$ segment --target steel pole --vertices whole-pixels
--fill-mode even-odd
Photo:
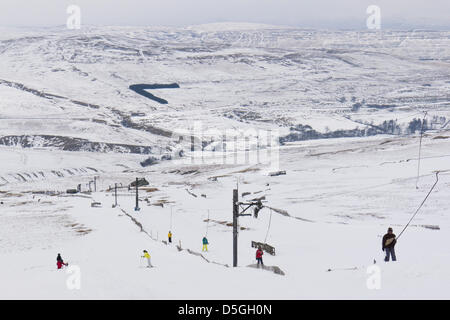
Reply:
[[[239,208],[237,202],[238,204],[238,190],[234,188],[233,193],[233,267],[237,267],[238,261],[238,220]]]
[[[138,197],[138,178],[136,178],[136,204],[135,211],[138,211],[139,210]]]

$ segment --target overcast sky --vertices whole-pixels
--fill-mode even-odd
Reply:
[[[65,25],[68,15],[66,11],[68,5],[75,4],[81,8],[81,23],[87,25],[130,25],[153,26],[181,26],[217,22],[249,22],[317,28],[365,28],[367,16],[366,10],[369,5],[378,5],[381,9],[381,26],[386,28],[398,26],[415,27],[450,26],[450,0],[310,0],[125,0],[0,0],[0,26],[48,26]]]

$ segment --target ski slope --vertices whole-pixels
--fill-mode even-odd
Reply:
[[[91,176],[60,178],[16,184],[0,194],[2,204],[1,279],[1,298],[88,299],[396,299],[448,299],[449,269],[450,255],[445,245],[448,241],[449,218],[447,214],[450,204],[448,195],[450,163],[446,154],[450,141],[429,133],[423,140],[423,155],[419,190],[415,188],[418,137],[341,140],[295,144],[281,148],[281,167],[287,171],[285,176],[270,177],[263,173],[264,166],[181,165],[171,162],[158,164],[147,170],[120,172],[104,168],[105,173],[99,174],[98,191],[81,196],[31,194],[51,186],[61,191]],[[232,228],[218,222],[232,222],[231,191],[239,181],[239,193],[263,191],[254,196],[266,195],[266,206],[287,211],[289,217],[264,207],[257,218],[241,216],[239,239],[239,268],[230,268],[220,264],[232,265]],[[407,222],[434,182],[433,170],[442,170],[439,183],[427,202],[396,245],[398,262],[385,264],[382,260],[381,237],[390,225],[397,234]],[[140,211],[134,212],[134,194],[127,189],[119,190],[118,207],[113,209],[112,192],[104,191],[114,182],[131,182],[134,176],[145,176],[158,191],[140,191]],[[246,267],[254,262],[254,250],[250,245],[251,240],[263,242],[267,234],[267,242],[276,248],[276,256],[264,255],[265,265],[279,266],[286,276]],[[81,290],[68,290],[66,283],[70,275],[56,269],[56,253],[81,270]],[[369,290],[365,284],[369,276],[366,272],[375,258],[381,269],[381,290]],[[187,248],[200,254],[202,238],[208,231],[209,251],[203,254],[206,259],[188,253]],[[143,249],[147,249],[152,257],[153,269],[142,268],[140,258]],[[173,232],[173,245],[164,245],[169,229]],[[327,272],[328,268],[354,268],[358,269]],[[174,170],[197,171],[191,174],[169,173]],[[92,201],[102,202],[102,208],[89,207]],[[50,158],[57,155],[42,152],[42,157]],[[143,233],[130,216],[143,225]],[[175,249],[181,240],[182,252]],[[120,164],[122,159],[117,157],[113,160]],[[207,178],[219,176],[215,182]],[[154,205],[165,202],[164,207]]]
[[[179,28],[89,27],[74,32],[59,28],[41,29],[2,29],[0,39],[0,299],[448,299],[450,253],[446,246],[449,241],[450,171],[449,31],[388,32],[322,31],[249,24],[212,24]],[[276,130],[285,141],[279,148],[279,168],[287,175],[268,176],[273,169],[266,163],[235,162],[235,152],[229,152],[225,158],[214,156],[217,140],[227,130]],[[238,186],[241,202],[265,196],[265,202],[258,218],[240,217],[238,268],[232,268],[232,190]],[[397,263],[384,263],[380,240],[390,225],[398,235],[435,182],[435,170],[440,172],[438,185],[396,245]],[[265,253],[264,264],[279,267],[285,275],[248,267],[256,261],[251,241],[265,242],[276,248],[276,256]],[[177,83],[181,88],[148,90],[169,103],[162,105],[130,90],[131,85]],[[187,132],[204,143],[203,154],[177,142],[177,132]],[[135,212],[135,192],[125,187],[137,178],[145,177],[151,184],[139,190],[139,211]],[[423,135],[418,190],[416,185],[420,136],[416,126],[427,111],[427,127]],[[380,289],[369,289],[367,284],[374,261],[380,269]],[[152,156],[159,160],[182,151],[185,156],[143,167],[140,163]],[[55,269],[58,253],[81,273]],[[155,268],[145,269],[141,257],[143,249],[149,250]],[[374,136],[339,135],[376,128]],[[79,274],[80,289],[70,289],[66,283]],[[114,208],[112,185],[119,183],[118,207]],[[207,233],[210,251],[201,253],[203,237]],[[65,192],[81,184],[82,194],[70,195]],[[381,127],[391,120],[395,125],[391,133]],[[164,244],[169,230],[173,232],[173,244]],[[314,131],[322,139],[303,139]],[[188,131],[199,122],[203,132]],[[102,207],[91,207],[92,202],[100,202]],[[245,145],[236,154],[244,155]],[[95,177],[98,190],[92,189]]]

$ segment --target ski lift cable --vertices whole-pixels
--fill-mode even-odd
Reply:
[[[206,232],[206,236],[207,238],[209,226],[210,212],[208,208],[208,216],[207,221]]]
[[[417,214],[432,192],[437,184],[439,180],[439,175],[441,171],[436,171],[436,180],[427,195],[418,208],[407,224],[396,239],[397,241],[406,229],[414,218]],[[328,272],[340,270],[357,270],[364,267],[366,265],[358,267],[357,266],[353,267],[343,268],[330,268],[327,270]],[[446,172],[449,170],[443,170],[442,172]],[[374,265],[376,262],[374,258],[374,260]]]
[[[418,183],[420,175],[420,170],[421,154],[422,142],[424,125],[427,114],[427,112],[425,112],[424,117],[422,121],[420,134],[419,149],[418,163],[417,172],[416,185],[416,189],[418,189]]]
[[[270,215],[268,227],[264,242],[265,243],[266,243],[269,232],[271,226],[272,210],[270,207]]]
[[[414,218],[417,214],[428,198],[434,189],[437,184],[439,180],[439,171],[436,171],[436,180],[435,182],[428,193],[425,198],[415,212],[409,221],[403,229],[399,235],[396,239],[397,240],[398,240],[405,230],[406,230],[410,223]]]
[[[168,230],[172,230],[172,220],[173,210],[173,206],[171,206],[171,210],[170,223],[170,229]]]

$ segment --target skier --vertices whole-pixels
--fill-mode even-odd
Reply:
[[[203,245],[202,250],[203,251],[208,251],[208,247],[207,249],[208,244],[209,244],[207,239],[205,235],[202,240]]]
[[[172,243],[172,235],[171,231],[169,231],[168,236],[168,242],[171,243]]]
[[[386,252],[386,256],[384,260],[386,262],[390,261],[389,260],[390,255],[392,259],[392,261],[396,261],[396,257],[394,248],[396,243],[396,237],[394,233],[393,235],[393,230],[390,226],[388,229],[388,233],[383,236],[382,243],[382,250]]]
[[[61,269],[63,265],[66,266],[68,266],[68,263],[64,263],[64,262],[60,254],[58,252],[57,259],[57,269]]]
[[[262,267],[264,265],[263,262],[262,257],[264,253],[263,252],[260,246],[259,245],[257,252],[256,250],[256,255],[257,265],[258,267],[261,263]]]
[[[144,254],[142,257],[142,258],[146,258],[148,263],[148,266],[146,267],[150,268],[153,267],[151,263],[151,257],[147,251],[145,250],[143,250]]]

